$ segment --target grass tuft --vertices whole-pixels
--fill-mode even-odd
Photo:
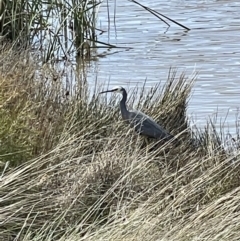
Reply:
[[[80,88],[85,93],[79,97],[78,90],[67,98],[62,94],[63,86],[50,72],[46,65],[36,72],[37,61],[29,57],[28,51],[15,52],[12,48],[3,48],[0,55],[0,159],[1,163],[0,188],[0,240],[155,240],[239,240],[239,151],[237,147],[232,154],[223,148],[217,131],[212,121],[207,124],[205,130],[194,135],[189,127],[186,111],[195,76],[188,78],[183,74],[178,76],[176,70],[171,70],[166,84],[162,87],[158,85],[146,92],[143,88],[134,89],[128,101],[128,106],[134,106],[152,117],[180,140],[177,144],[171,142],[156,146],[154,141],[144,148],[142,137],[137,136],[121,119],[119,111],[119,99],[113,95],[107,100],[102,96],[97,96],[100,90],[96,89],[93,95],[88,94],[88,88],[84,83]]]

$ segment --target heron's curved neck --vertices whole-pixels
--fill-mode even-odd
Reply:
[[[120,106],[121,112],[123,117],[127,118],[128,115],[128,111],[126,107],[127,94],[125,89],[123,92],[123,96],[120,102]]]

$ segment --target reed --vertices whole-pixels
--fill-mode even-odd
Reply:
[[[96,47],[97,34],[96,33],[96,25],[98,10],[100,6],[100,2],[92,1],[82,1],[76,0],[60,3],[57,1],[49,1],[35,0],[31,1],[25,0],[18,1],[14,0],[2,0],[0,4],[0,33],[2,37],[1,42],[13,42],[19,48],[27,48],[31,47],[42,52],[42,63],[64,59],[70,59],[73,52],[75,52],[82,56],[84,50],[82,46],[87,42],[90,46],[88,47]]]

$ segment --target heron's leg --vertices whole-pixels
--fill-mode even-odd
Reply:
[[[147,137],[144,137],[144,141],[146,145],[146,156],[149,152],[149,141]]]

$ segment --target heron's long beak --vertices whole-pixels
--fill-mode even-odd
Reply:
[[[112,90],[108,90],[100,92],[99,94],[111,92],[117,91],[114,89]]]

